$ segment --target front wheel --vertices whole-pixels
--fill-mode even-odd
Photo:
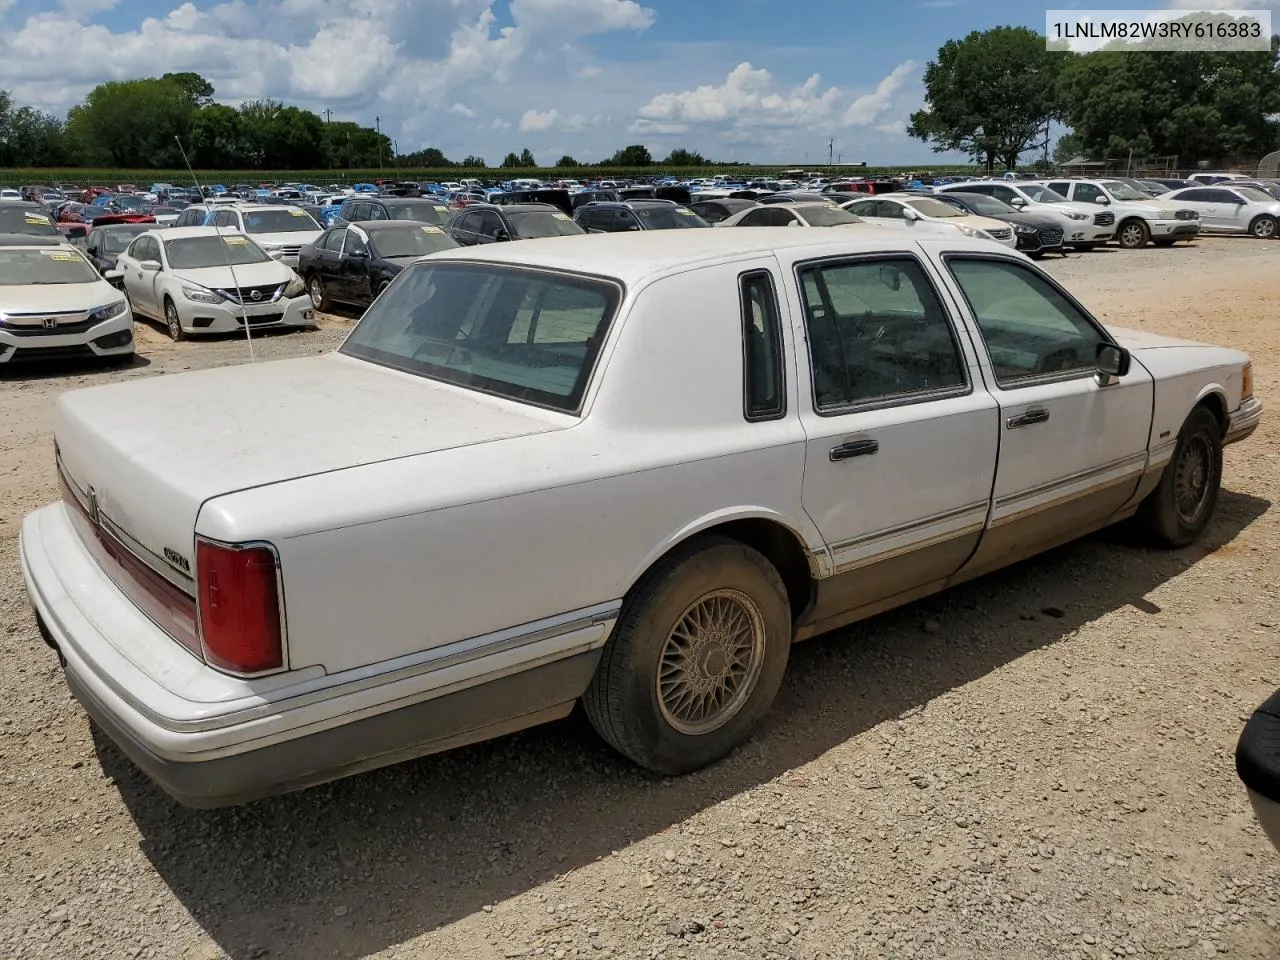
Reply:
[[[1274,239],[1277,235],[1277,218],[1267,215],[1261,215],[1253,220],[1249,229],[1250,235],[1259,239]]]
[[[673,775],[694,771],[723,757],[744,741],[772,704],[781,683],[788,658],[792,625],[785,587],[773,565],[757,551],[734,540],[711,535],[689,542],[659,562],[629,593],[583,701],[587,718],[605,741],[637,764],[659,773]]]
[[[321,277],[317,274],[313,274],[308,281],[308,292],[312,303],[315,310],[323,312],[328,310],[330,306],[330,299]]]
[[[1144,532],[1159,545],[1171,548],[1184,547],[1198,539],[1212,518],[1219,496],[1222,468],[1222,430],[1217,418],[1207,408],[1200,406],[1193,410],[1181,429],[1172,458],[1165,468],[1159,484],[1143,502],[1135,519]]]
[[[172,300],[166,297],[164,304],[164,311],[167,330],[172,340],[177,342],[186,338],[176,306]]]
[[[1120,227],[1117,236],[1119,245],[1125,249],[1138,249],[1146,245],[1150,237],[1149,229],[1143,221],[1134,219],[1124,222]]]

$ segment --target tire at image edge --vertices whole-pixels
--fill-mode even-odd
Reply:
[[[782,682],[789,653],[792,625],[786,591],[778,572],[762,554],[736,540],[708,534],[678,546],[647,572],[628,594],[583,701],[584,712],[599,735],[616,750],[643,767],[665,775],[687,773],[719,760],[744,741],[769,709]],[[764,649],[760,671],[753,690],[734,716],[717,729],[702,735],[689,735],[676,730],[663,718],[657,695],[657,667],[668,636],[687,607],[711,591],[730,587],[746,594],[757,605],[764,625]]]

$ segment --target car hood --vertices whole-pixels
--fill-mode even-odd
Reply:
[[[130,381],[68,392],[59,399],[55,414],[55,443],[66,474],[81,491],[93,490],[103,515],[157,557],[168,548],[189,556],[202,504],[223,494],[367,464],[560,429],[576,422],[573,418],[432,381],[334,353],[323,356],[220,368]]]
[[[11,286],[0,286],[0,313],[30,313],[43,311],[56,312],[89,311],[121,300],[120,290],[103,280],[99,279],[87,283]]]
[[[180,280],[190,282],[212,289],[221,289],[240,286],[262,286],[287,282],[294,277],[293,270],[273,259],[265,262],[236,265],[232,268],[226,265],[174,270],[173,275]]]
[[[1062,213],[1082,213],[1087,215],[1091,218],[1095,214],[1109,208],[1102,205],[1071,201],[1053,201],[1051,202],[1032,202],[1028,204],[1026,209],[1032,212],[1042,209],[1052,210]]]
[[[1008,224],[1029,226],[1038,230],[1058,228],[1059,221],[1049,216],[1041,214],[1019,212],[1019,213],[1002,214],[998,217],[992,217]]]
[[[1143,330],[1107,325],[1107,328],[1121,345],[1132,351],[1140,351],[1172,347],[1206,347],[1204,343],[1170,337]]]

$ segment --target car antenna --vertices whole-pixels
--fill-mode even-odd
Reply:
[[[239,305],[247,342],[250,362],[256,362],[247,311],[244,305],[240,286],[232,263],[227,245],[224,239],[222,246],[224,254],[236,291],[236,301]],[[203,189],[193,170],[179,136],[175,135],[174,139],[177,144],[197,190],[203,200],[204,196]],[[219,239],[224,238],[220,228],[215,222],[214,229]]]

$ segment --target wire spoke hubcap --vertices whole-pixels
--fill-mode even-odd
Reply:
[[[1190,525],[1196,522],[1209,498],[1211,490],[1212,464],[1212,450],[1207,438],[1199,434],[1189,438],[1178,459],[1174,481],[1174,491],[1176,507],[1181,520]]]
[[[692,603],[677,619],[661,651],[657,673],[658,700],[663,719],[678,731],[690,735],[708,734],[729,722],[748,700],[758,680],[763,665],[765,642],[764,618],[758,606],[747,594],[734,589],[722,589],[710,592]]]

